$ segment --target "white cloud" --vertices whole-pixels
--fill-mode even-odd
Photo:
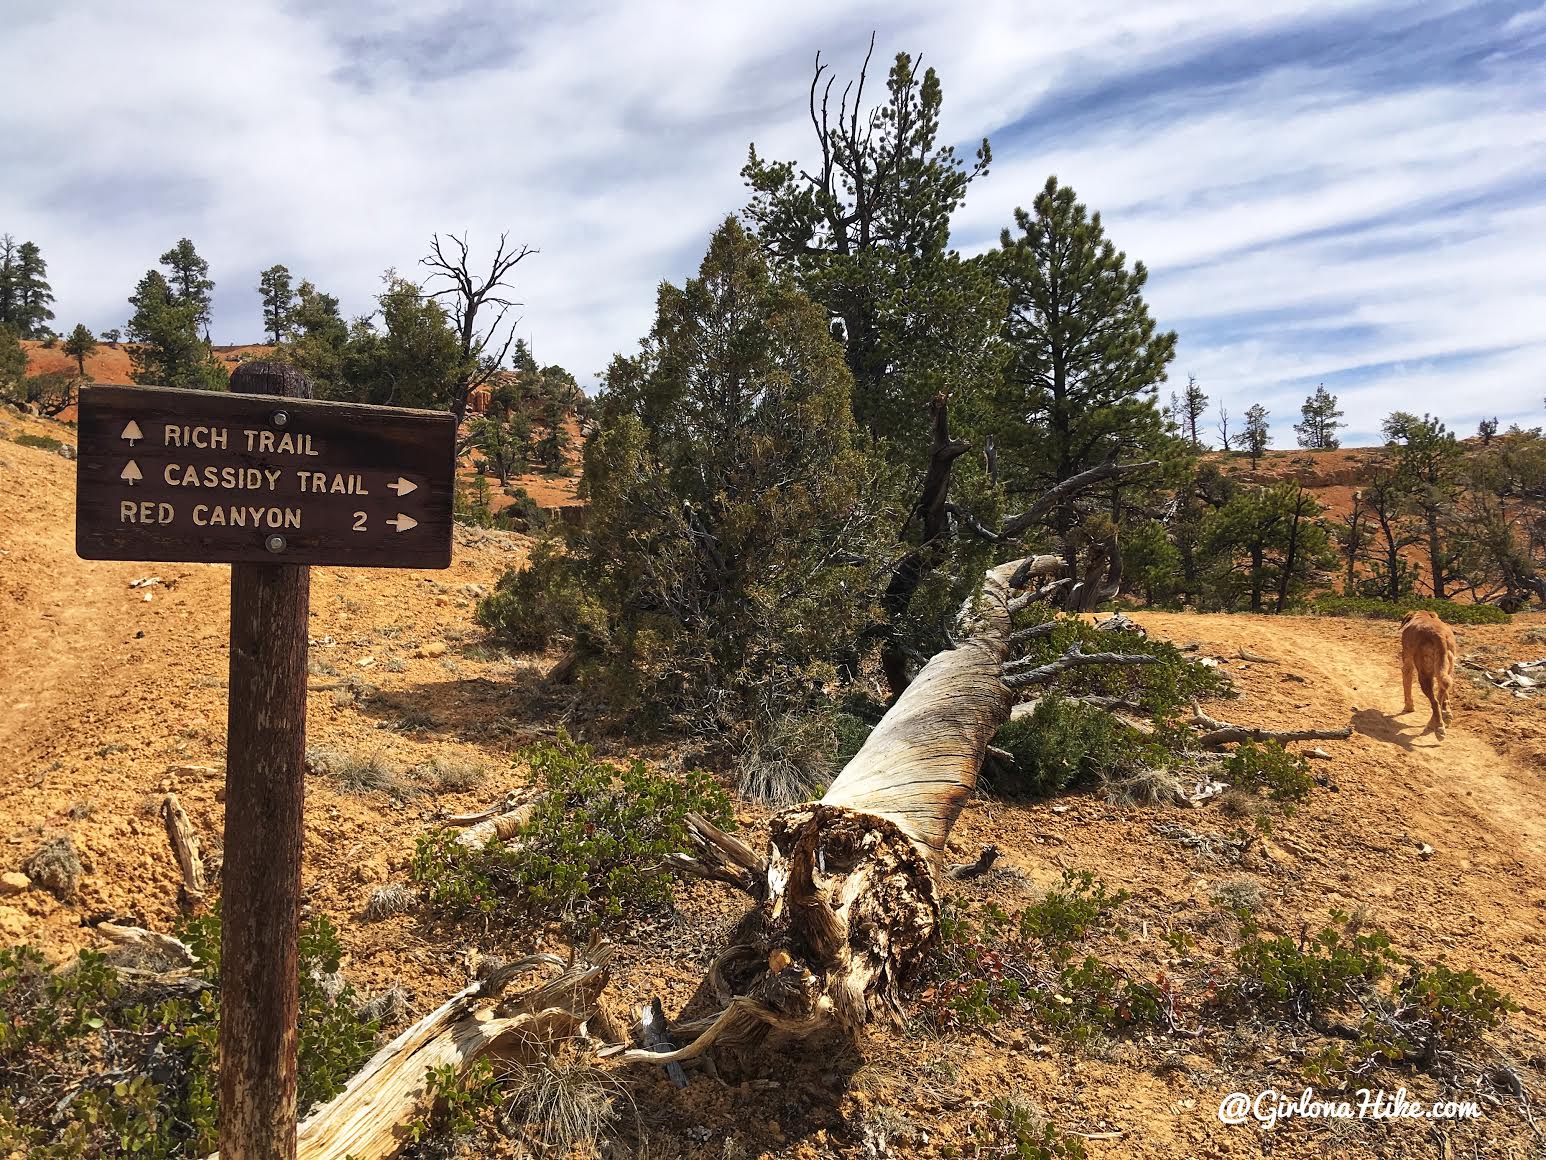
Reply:
[[[1341,395],[1351,421],[1370,431],[1388,397],[1457,417],[1491,394],[1505,418],[1538,414],[1546,272],[1546,96],[1527,48],[1541,12],[1467,21],[1462,53],[1443,5],[1365,0],[1328,4],[1189,2],[1074,6],[987,0],[969,5],[795,2],[763,7],[704,3],[469,4],[459,0],[211,5],[161,0],[130,6],[0,0],[9,39],[0,95],[6,178],[0,186],[0,228],[39,242],[49,262],[62,324],[119,325],[137,277],[180,236],[191,236],[213,266],[217,342],[257,336],[256,272],[279,261],[365,312],[384,266],[411,272],[432,231],[468,231],[476,248],[505,230],[542,250],[517,269],[524,324],[540,355],[590,377],[648,329],[657,281],[690,273],[714,223],[745,201],[738,173],[750,140],[772,157],[810,156],[804,92],[817,48],[845,78],[859,65],[870,28],[881,29],[868,91],[878,95],[896,49],[920,50],[945,83],[945,133],[964,144],[992,135],[997,159],[958,221],[962,245],[985,246],[1054,171],[1102,212],[1116,244],[1149,263],[1155,316],[1182,333],[1178,372],[1193,371],[1237,412],[1260,397],[1282,418],[1320,378]]]

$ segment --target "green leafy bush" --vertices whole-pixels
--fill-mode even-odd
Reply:
[[[1356,1028],[1341,1024],[1337,1033],[1342,1040],[1312,1055],[1306,1073],[1319,1084],[1345,1083],[1382,1065],[1403,1064],[1427,1071],[1438,1071],[1457,1054],[1477,1047],[1484,1032],[1495,1028],[1518,1006],[1471,971],[1456,971],[1441,963],[1426,967],[1393,951],[1389,934],[1376,926],[1366,930],[1339,911],[1313,937],[1306,929],[1297,937],[1263,934],[1250,913],[1240,910],[1243,942],[1234,954],[1240,974],[1233,986],[1235,996],[1279,1007],[1319,1031],[1329,1031],[1332,1019],[1350,1011],[1357,1015]]]
[[[492,592],[481,600],[475,614],[477,622],[501,642],[519,650],[540,650],[557,638],[573,638],[582,645],[606,637],[606,615],[588,592],[558,540],[544,539],[535,544],[524,567],[503,573]]]
[[[220,938],[218,913],[191,922],[180,934],[200,958],[190,986],[175,988],[125,979],[101,955],[86,949],[68,966],[52,970],[41,953],[26,945],[0,950],[0,1148],[47,1160],[106,1155],[133,1155],[152,1159],[207,1155],[218,1143],[216,1058]],[[324,917],[307,922],[300,935],[299,1100],[302,1111],[335,1095],[371,1052],[377,1028],[356,1018],[353,989],[335,978],[342,952],[336,932]]]
[[[1082,1138],[1061,1134],[1052,1123],[1024,1104],[1012,1098],[998,1098],[989,1105],[986,1146],[993,1150],[986,1154],[979,1148],[979,1154],[1009,1157],[1015,1160],[1084,1160],[1087,1154]]]
[[[640,760],[617,768],[596,759],[590,749],[562,735],[556,743],[537,745],[526,754],[543,792],[529,821],[508,841],[493,839],[479,850],[460,845],[451,831],[438,831],[419,839],[411,869],[431,906],[449,917],[475,915],[510,924],[561,918],[578,930],[592,929],[621,917],[667,904],[672,896],[672,878],[657,871],[664,855],[686,848],[686,813],[698,812],[723,828],[732,825],[728,795],[710,775],[689,771],[681,781],[651,772]]]
[[[1010,753],[1014,760],[1013,774],[995,778],[995,788],[1002,793],[1040,797],[1134,768],[1147,758],[1164,756],[1150,753],[1142,735],[1103,709],[1051,695],[1043,698],[1030,715],[1007,723],[997,733],[992,744]]]
[[[1267,791],[1273,800],[1281,802],[1301,801],[1308,797],[1315,784],[1306,758],[1286,749],[1281,742],[1269,741],[1261,744],[1245,740],[1223,761],[1221,769],[1224,779],[1237,788],[1250,791]]]
[[[14,436],[14,442],[20,445],[48,451],[57,451],[64,445],[61,441],[51,436],[24,432]]]
[[[1430,611],[1448,624],[1494,624],[1509,623],[1512,617],[1501,609],[1489,604],[1474,603],[1468,604],[1431,598],[1412,598],[1394,601],[1371,598],[1327,595],[1310,602],[1307,611],[1317,615],[1337,617],[1363,617],[1377,619],[1400,620],[1411,611]]]
[[[1067,696],[1103,696],[1135,701],[1149,714],[1163,717],[1190,706],[1193,702],[1231,695],[1231,687],[1227,675],[1190,659],[1170,642],[1152,639],[1137,631],[1101,631],[1085,619],[1055,611],[1044,604],[1034,604],[1014,617],[1015,628],[1038,626],[1051,621],[1055,626],[1049,633],[1028,639],[1024,655],[1034,665],[1052,662],[1077,644],[1084,653],[1111,652],[1149,655],[1158,658],[1158,663],[1146,665],[1095,665],[1078,667],[1060,675],[1055,684],[1056,691]]]
[[[1064,871],[1061,888],[1051,890],[1039,901],[1011,914],[990,902],[973,911],[948,901],[942,912],[940,939],[932,954],[920,995],[923,1021],[940,1031],[984,1028],[1015,1014],[1026,1015],[1041,1027],[1079,1043],[1137,1025],[1160,1023],[1168,999],[1161,985],[1135,979],[1088,954],[1079,959],[1075,948],[1093,932],[1111,926],[1113,912],[1128,898],[1124,890],[1108,895],[1105,884],[1088,872]]]

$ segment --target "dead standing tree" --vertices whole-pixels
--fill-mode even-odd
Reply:
[[[511,288],[507,278],[516,265],[538,250],[526,245],[511,246],[503,232],[486,275],[473,272],[466,236],[448,235],[448,243],[456,248],[455,257],[449,257],[438,233],[432,237],[431,252],[420,261],[430,272],[426,286],[439,280],[448,283],[430,291],[430,298],[449,298],[452,319],[460,339],[464,366],[450,405],[459,431],[472,392],[489,381],[502,364],[514,342],[516,319],[506,326],[507,313],[519,304],[501,293]],[[493,323],[480,331],[478,323],[480,312],[486,318],[493,313]]]

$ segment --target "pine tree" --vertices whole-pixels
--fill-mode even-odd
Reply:
[[[86,377],[85,364],[86,358],[97,349],[98,343],[90,330],[82,323],[77,323],[63,345],[63,349],[66,354],[76,359],[81,378]]]
[[[1071,190],[1051,176],[1029,211],[1016,210],[1018,237],[1004,230],[1000,248],[988,257],[1010,300],[1006,332],[1012,355],[1002,390],[996,400],[997,444],[1003,479],[1011,491],[1035,496],[1114,455],[1165,454],[1171,442],[1154,397],[1175,351],[1175,332],[1158,332],[1141,294],[1148,275],[1141,261],[1128,268],[1126,257],[1105,236],[1099,213],[1090,215]],[[1079,521],[1075,501],[1068,497],[1057,506],[1051,525],[1065,543],[1065,557],[1078,575],[1070,533]]]
[[[18,325],[16,300],[17,288],[17,245],[13,236],[8,233],[0,236],[0,327],[9,328],[13,337],[17,337]]]
[[[46,279],[47,267],[37,245],[30,241],[14,246],[14,256],[11,251],[11,240],[8,234],[0,243],[0,276],[5,284],[0,289],[0,304],[8,315],[0,320],[14,329],[22,339],[46,338],[51,332],[46,325],[56,317],[50,306],[54,300],[50,285]]]
[[[963,204],[970,182],[988,171],[992,151],[984,138],[970,166],[938,141],[943,95],[933,68],[920,73],[912,56],[899,52],[887,76],[885,97],[876,109],[863,111],[869,54],[854,85],[843,90],[837,110],[830,107],[833,84],[818,56],[809,105],[822,160],[809,166],[764,160],[752,144],[742,175],[753,195],[743,214],[767,254],[811,298],[826,308],[854,381],[853,412],[863,428],[914,453],[929,445],[929,400],[942,391],[950,396],[958,416],[968,415],[980,386],[998,378],[1004,353],[997,340],[1002,301],[980,260],[964,260],[949,247],[950,215]]]
[[[1309,588],[1316,569],[1326,560],[1330,544],[1326,527],[1319,519],[1322,509],[1315,498],[1296,482],[1237,493],[1224,505],[1203,519],[1202,552],[1215,561],[1213,580],[1218,596],[1226,608],[1236,607],[1243,596],[1251,612],[1264,612],[1267,594],[1274,595],[1274,611],[1283,612],[1292,598]]]
[[[196,329],[207,333],[211,314],[211,302],[214,283],[208,276],[208,262],[198,255],[191,240],[183,237],[174,247],[161,255],[158,261],[168,269],[167,281],[171,288],[174,300],[190,308]]]
[[[9,325],[0,322],[0,399],[18,403],[24,401],[19,387],[27,374],[27,358],[16,331]]]
[[[283,264],[277,264],[261,272],[258,290],[261,296],[264,324],[275,345],[279,344],[290,330],[297,299],[289,270]]]
[[[1335,432],[1346,424],[1342,422],[1343,412],[1337,408],[1337,398],[1326,391],[1322,383],[1313,395],[1307,397],[1301,409],[1302,419],[1295,427],[1299,445],[1304,448],[1318,450],[1336,450],[1341,444]]]
[[[1269,412],[1260,404],[1254,404],[1246,411],[1245,422],[1245,444],[1251,460],[1251,469],[1255,471],[1269,444],[1270,432],[1268,421]]]
[[[1198,425],[1207,408],[1208,398],[1193,376],[1189,376],[1185,391],[1179,396],[1172,395],[1176,419],[1194,450],[1201,450],[1203,446],[1198,429]]]
[[[149,270],[141,279],[129,301],[135,311],[126,325],[127,337],[134,345],[130,351],[134,382],[198,389],[226,389],[230,376],[199,334],[197,304],[182,299],[159,271]]]
[[[1405,490],[1407,503],[1420,522],[1428,558],[1430,586],[1434,597],[1442,599],[1447,596],[1447,582],[1454,577],[1451,553],[1447,549],[1448,523],[1455,510],[1462,489],[1460,445],[1442,422],[1425,414],[1420,420],[1409,413],[1397,411],[1388,416],[1383,425],[1388,448],[1395,458],[1398,483]]]
[[[657,319],[638,356],[615,359],[605,376],[597,431],[586,448],[585,483],[590,498],[585,527],[572,533],[569,557],[545,558],[549,572],[500,582],[509,603],[484,606],[484,621],[523,639],[546,638],[555,627],[581,645],[583,680],[602,682],[614,700],[681,720],[723,744],[738,742],[749,726],[800,708],[832,673],[833,661],[857,648],[867,614],[848,556],[870,557],[862,492],[868,475],[850,412],[851,378],[822,310],[770,270],[756,244],[732,218],[714,234],[696,279],[659,288]]]

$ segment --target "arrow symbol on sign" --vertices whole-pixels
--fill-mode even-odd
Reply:
[[[143,438],[143,434],[136,421],[131,419],[121,433],[121,438],[129,441],[132,447],[139,439]]]
[[[394,527],[400,533],[411,529],[417,525],[418,521],[413,518],[399,512],[395,519],[384,521],[389,525]]]
[[[120,478],[132,486],[143,478],[142,474],[135,461],[130,460],[120,474]]]
[[[387,487],[395,492],[399,497],[417,490],[418,485],[400,476],[396,481],[388,484]]]

